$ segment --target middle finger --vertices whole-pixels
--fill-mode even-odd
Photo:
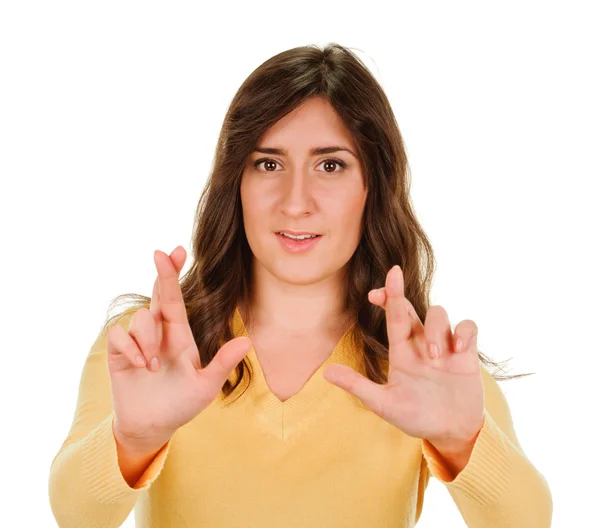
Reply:
[[[187,313],[179,282],[179,271],[175,266],[170,257],[165,253],[157,249],[154,253],[154,259],[158,274],[158,293],[160,312],[162,319],[168,323],[183,324],[187,322]]]
[[[392,354],[397,354],[400,350],[404,350],[408,344],[411,334],[412,326],[411,319],[408,315],[406,300],[404,294],[404,284],[402,271],[398,266],[394,266],[388,273],[386,277],[385,292],[386,297],[385,302],[386,319],[390,358],[392,361]]]

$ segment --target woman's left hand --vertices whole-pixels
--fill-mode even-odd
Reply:
[[[357,397],[374,413],[410,436],[427,440],[439,450],[451,453],[472,446],[483,424],[484,418],[484,391],[477,350],[477,327],[473,321],[465,320],[458,324],[453,337],[446,311],[440,306],[431,306],[422,325],[412,305],[404,296],[403,274],[399,266],[394,266],[387,274],[385,287],[369,292],[369,301],[385,309],[389,347],[388,384],[380,385],[370,380],[346,365],[339,364],[329,365],[324,372],[324,378]],[[439,356],[433,350],[432,345],[438,348]],[[460,339],[462,346],[456,347]]]

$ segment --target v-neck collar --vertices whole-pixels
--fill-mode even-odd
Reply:
[[[252,367],[252,381],[247,390],[247,401],[262,422],[273,434],[284,439],[294,432],[296,428],[308,415],[312,407],[319,404],[332,389],[343,390],[328,382],[323,376],[323,372],[326,366],[335,363],[345,364],[360,372],[362,363],[358,351],[353,349],[352,336],[355,327],[354,323],[343,335],[336,345],[328,358],[315,372],[301,389],[295,394],[283,402],[270,390],[253,346],[252,345],[246,356]],[[232,329],[235,337],[249,337],[248,333],[237,305],[232,321]],[[350,397],[350,394],[343,391]]]

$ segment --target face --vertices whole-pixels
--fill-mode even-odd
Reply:
[[[352,256],[360,240],[362,215],[366,201],[367,191],[353,138],[326,99],[319,97],[309,100],[276,123],[264,133],[258,142],[256,149],[279,149],[268,153],[255,151],[248,159],[241,180],[241,197],[245,232],[255,259],[254,264],[255,272],[261,273],[266,270],[279,279],[293,284],[308,284],[317,282],[340,272]],[[277,232],[290,231],[320,234],[315,245],[307,251],[292,253],[285,250]],[[339,147],[349,149],[328,153],[311,153],[312,148]]]

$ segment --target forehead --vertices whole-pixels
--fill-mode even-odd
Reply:
[[[348,148],[355,152],[355,144],[349,131],[328,101],[320,96],[308,100],[275,123],[261,136],[257,145],[285,149],[290,154],[305,154],[315,147],[331,145],[337,145]]]

